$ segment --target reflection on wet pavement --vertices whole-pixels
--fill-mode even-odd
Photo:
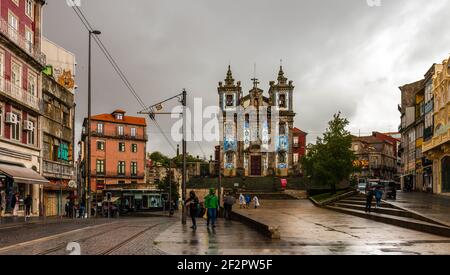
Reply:
[[[387,254],[391,255],[402,254],[410,255],[419,254],[450,254],[450,238],[441,237],[381,223],[320,208],[315,207],[307,200],[285,201],[263,201],[261,209],[236,209],[241,213],[245,213],[250,216],[280,225],[281,240],[271,240],[254,230],[238,222],[228,222],[220,220],[218,226],[215,230],[207,230],[205,221],[201,219],[198,228],[194,233],[189,225],[174,224],[156,239],[158,248],[170,254],[210,254],[214,255],[221,254],[229,255],[246,254],[250,255],[259,254],[294,254],[298,255],[311,254]]]
[[[417,212],[428,217],[433,218],[450,225],[450,198],[442,195],[437,195],[419,192],[398,192],[396,201],[391,201],[396,205]]]

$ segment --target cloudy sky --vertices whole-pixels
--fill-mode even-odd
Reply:
[[[145,102],[151,105],[186,88],[191,102],[194,97],[202,97],[205,105],[218,104],[217,83],[225,78],[227,66],[231,64],[235,80],[241,80],[246,95],[250,88],[256,63],[256,75],[261,83],[261,88],[267,91],[269,81],[276,79],[281,58],[286,75],[296,85],[295,96],[296,126],[310,133],[308,141],[313,142],[324,130],[332,115],[340,110],[351,122],[350,130],[354,133],[368,134],[372,131],[396,131],[400,122],[397,105],[400,101],[399,86],[420,79],[432,64],[449,57],[450,49],[449,14],[450,0],[381,0],[381,7],[370,7],[365,0],[226,0],[81,0],[81,8],[94,27],[102,31],[102,40]],[[44,10],[44,35],[77,55],[77,82],[80,88],[76,91],[78,136],[80,123],[87,112],[87,64],[88,34],[71,8],[67,6],[65,0],[48,0]],[[95,45],[93,61],[93,113],[108,113],[117,108],[126,109],[129,115],[135,115],[141,108]],[[174,153],[155,125],[149,124],[149,151],[159,150],[168,154]],[[191,143],[188,150],[194,155],[211,155],[214,143]],[[160,125],[169,135],[172,121],[161,117]]]

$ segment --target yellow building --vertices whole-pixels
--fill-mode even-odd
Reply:
[[[433,187],[434,193],[450,195],[450,59],[444,60],[442,65],[436,65],[435,72],[433,78],[433,86],[434,108],[433,116],[434,118],[434,131],[432,139],[429,140],[423,144],[423,153],[431,160],[433,160]]]

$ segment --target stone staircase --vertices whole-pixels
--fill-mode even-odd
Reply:
[[[375,206],[375,199],[372,203],[372,213],[366,213],[365,210],[366,200],[364,194],[358,194],[333,203],[326,206],[326,208],[343,213],[352,215],[377,221],[402,227],[419,231],[438,235],[448,237],[450,237],[450,227],[440,222],[395,206],[383,200],[381,207],[376,209]]]

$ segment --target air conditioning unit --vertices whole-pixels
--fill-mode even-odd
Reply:
[[[15,114],[11,112],[7,112],[9,113],[6,113],[5,122],[9,124],[16,124],[20,121],[18,121],[18,116]]]
[[[25,131],[33,131],[35,127],[34,126],[34,122],[27,120],[26,121],[25,119],[24,124],[23,126]]]

